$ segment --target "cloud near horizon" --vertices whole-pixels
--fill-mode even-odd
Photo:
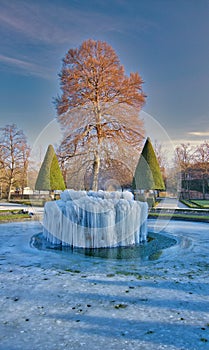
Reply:
[[[189,135],[197,136],[202,137],[206,136],[209,137],[209,131],[203,132],[198,131],[196,132],[188,132]]]

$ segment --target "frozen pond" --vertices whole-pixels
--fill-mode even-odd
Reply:
[[[209,342],[209,225],[205,223],[197,223],[174,221],[169,222],[148,220],[149,232],[165,232],[167,237],[174,237],[177,244],[161,251],[159,255],[152,258],[138,256],[130,259],[125,259],[94,257],[74,252],[43,250],[36,249],[30,245],[31,237],[41,232],[41,225],[37,222],[12,223],[0,225],[0,349],[9,350],[28,350],[32,345],[33,350],[40,349],[108,349],[163,349],[186,350],[207,349]]]
[[[163,250],[172,246],[178,244],[178,240],[167,234],[161,234],[153,232],[149,232],[146,242],[135,244],[129,245],[125,247],[124,246],[101,248],[83,248],[64,246],[61,244],[54,244],[50,242],[44,237],[43,232],[32,236],[31,242],[31,246],[44,251],[53,251],[62,256],[67,258],[67,264],[73,260],[79,260],[79,263],[82,257],[78,255],[85,255],[87,259],[89,257],[94,258],[94,263],[96,262],[95,258],[113,259],[142,261],[151,260],[155,260],[159,259],[163,252]],[[91,265],[92,261],[88,259],[84,262]],[[112,263],[109,261],[110,265]],[[105,262],[106,267],[107,262]]]

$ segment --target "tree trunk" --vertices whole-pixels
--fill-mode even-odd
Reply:
[[[10,182],[8,189],[8,195],[7,200],[10,201],[11,197],[11,195],[12,183]]]
[[[94,191],[98,191],[99,174],[101,159],[100,154],[102,139],[103,139],[102,135],[101,118],[101,114],[99,102],[97,96],[94,108],[94,112],[96,121],[97,141],[97,147],[94,152],[93,174],[92,189]]]
[[[99,152],[97,149],[94,154],[93,172],[93,173],[92,190],[94,191],[98,191],[99,172],[100,168],[100,157]]]
[[[25,189],[24,185],[22,186],[21,187],[21,199],[24,199],[24,187]],[[25,176],[26,176],[26,175],[25,174]]]
[[[190,175],[188,172],[186,175],[186,187],[189,201],[191,199],[190,196],[191,198],[190,193]]]
[[[203,173],[202,180],[202,190],[203,196],[203,200],[205,200],[205,178]]]

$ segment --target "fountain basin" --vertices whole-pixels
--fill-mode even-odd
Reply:
[[[147,227],[148,205],[144,202],[134,201],[132,193],[127,191],[123,192],[110,192],[100,191],[96,192],[90,191],[89,192],[83,191],[66,190],[61,193],[60,200],[45,203],[43,225],[43,236],[53,244],[59,244],[65,246],[69,246],[81,248],[103,248],[135,245],[147,240]]]

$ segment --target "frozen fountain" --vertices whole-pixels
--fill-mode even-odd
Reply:
[[[95,248],[118,247],[135,245],[147,240],[147,223],[148,207],[146,202],[135,201],[131,192],[126,191],[122,192],[90,191],[88,192],[84,191],[64,190],[60,196],[60,200],[45,203],[43,225],[43,234],[46,239],[53,244],[83,248]]]

